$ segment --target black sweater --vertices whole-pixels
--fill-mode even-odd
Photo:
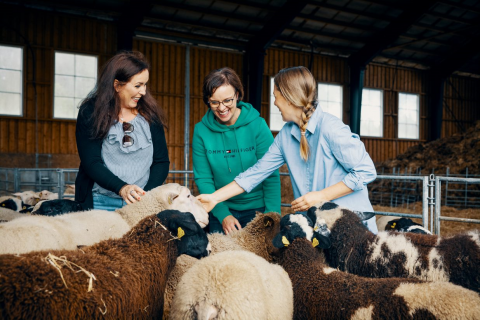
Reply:
[[[92,189],[95,182],[102,187],[118,194],[121,188],[127,184],[111,172],[104,164],[101,154],[103,139],[92,139],[91,135],[93,124],[91,117],[95,103],[92,101],[86,105],[81,107],[77,120],[76,129],[76,137],[77,147],[81,162],[75,183],[75,200],[81,203],[84,210],[93,209],[93,200]],[[163,184],[169,172],[169,159],[164,130],[162,125],[156,122],[150,124],[153,148],[153,161],[150,170],[149,180],[144,188],[145,192]]]

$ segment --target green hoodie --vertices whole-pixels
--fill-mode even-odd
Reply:
[[[236,106],[242,110],[235,124],[228,126],[217,122],[213,112],[209,109],[201,121],[195,125],[192,144],[193,154],[193,167],[196,184],[201,194],[210,194],[233,181],[235,177],[255,164],[266,152],[274,141],[273,136],[265,121],[251,104],[239,101]],[[266,212],[280,212],[281,204],[280,179],[278,169],[274,173],[249,193],[243,193],[217,205],[212,211],[213,215],[222,223],[223,219],[231,214],[229,208],[239,211],[264,207]]]

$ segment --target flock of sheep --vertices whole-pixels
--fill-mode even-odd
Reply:
[[[480,319],[480,233],[472,231],[446,238],[423,233],[384,231],[373,235],[361,222],[372,217],[372,213],[363,213],[342,208],[331,202],[321,203],[309,209],[308,214],[288,214],[282,217],[277,213],[260,214],[243,229],[228,235],[205,233],[203,229],[208,223],[208,214],[188,189],[177,184],[167,184],[149,191],[140,201],[112,212],[100,210],[80,211],[71,209],[59,209],[63,214],[41,215],[38,207],[32,214],[19,213],[24,205],[13,199],[0,199],[0,239],[0,319],[136,318],[197,319]],[[404,223],[389,221],[388,230]],[[12,210],[12,201],[18,204],[17,210]]]

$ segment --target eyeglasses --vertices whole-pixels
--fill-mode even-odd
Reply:
[[[125,148],[132,146],[134,144],[134,140],[133,137],[129,136],[128,134],[133,132],[134,131],[134,127],[133,124],[127,122],[123,122],[123,127],[124,135],[122,141],[122,146]]]
[[[212,109],[217,109],[221,106],[219,105],[222,104],[226,107],[228,107],[232,106],[233,102],[234,102],[235,98],[231,98],[221,101],[209,101],[209,104]]]

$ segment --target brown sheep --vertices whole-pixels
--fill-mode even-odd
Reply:
[[[65,250],[36,252],[22,255],[0,255],[0,319],[82,319],[93,318],[127,319],[161,318],[163,311],[163,297],[166,281],[178,255],[183,253],[198,257],[206,256],[208,240],[204,232],[196,222],[192,214],[171,210],[165,210],[156,215],[150,216],[142,220],[129,232],[119,239],[104,241],[81,250],[69,251]]]
[[[426,282],[416,279],[389,278],[375,279],[362,277],[331,268],[326,263],[322,248],[328,248],[330,244],[329,237],[312,231],[313,222],[300,225],[296,222],[286,221],[292,217],[287,216],[282,219],[282,228],[280,233],[275,237],[274,242],[277,247],[282,247],[278,262],[286,271],[290,277],[294,291],[294,319],[446,319],[480,319],[480,297],[477,293],[451,283],[439,282]],[[312,242],[307,239],[308,235],[312,236]],[[306,216],[301,219],[309,220]],[[315,249],[312,244],[316,245]]]

